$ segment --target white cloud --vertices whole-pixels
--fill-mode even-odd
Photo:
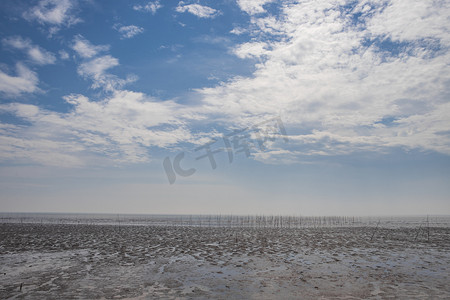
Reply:
[[[109,55],[105,55],[105,56],[100,57],[81,64],[78,69],[78,72],[81,76],[92,77],[96,78],[100,76],[105,75],[104,74],[106,70],[119,65],[118,59],[115,58]]]
[[[33,63],[41,65],[54,64],[56,60],[56,58],[54,54],[36,45],[33,45],[29,39],[24,39],[20,37],[16,36],[15,37],[11,37],[3,39],[2,41],[4,45],[26,52],[29,58]]]
[[[17,137],[8,133],[3,132],[0,136],[0,159],[4,162],[14,161],[20,163],[26,163],[39,164],[48,166],[65,167],[79,167],[84,165],[84,162],[77,155],[81,149],[74,148],[74,144],[62,141],[51,141],[47,138],[25,137]]]
[[[144,28],[133,25],[128,25],[130,26],[123,26],[117,27],[116,25],[118,31],[121,35],[122,38],[131,38],[139,34],[144,32]]]
[[[37,47],[33,47],[28,50],[28,54],[33,61],[38,64],[42,65],[55,63],[56,59],[54,55],[48,52],[44,51]]]
[[[69,27],[82,21],[81,19],[75,16],[74,10],[77,3],[76,1],[64,0],[41,0],[37,5],[31,8],[23,14],[24,18],[30,21],[36,21],[42,24],[50,25],[50,34],[57,32],[61,26],[65,26]]]
[[[273,156],[286,157],[288,162],[297,156],[298,162],[305,156],[341,155],[359,151],[384,151],[393,147],[427,150],[450,154],[450,135],[441,133],[450,132],[449,108],[448,103],[450,72],[448,64],[450,57],[448,46],[450,39],[449,31],[443,25],[450,12],[449,7],[441,2],[431,3],[399,1],[385,3],[367,1],[355,7],[344,10],[345,1],[307,1],[283,4],[280,16],[252,15],[251,23],[259,29],[253,33],[253,39],[236,47],[231,51],[241,58],[259,57],[253,77],[237,77],[216,87],[197,90],[206,104],[205,111],[215,112],[216,122],[244,127],[256,122],[265,116],[280,115],[290,131],[305,133],[292,136],[290,145],[273,145],[269,153],[257,157]],[[243,10],[255,13],[259,11],[248,7]],[[422,26],[411,26],[415,18]],[[387,41],[389,46],[384,46],[376,41]],[[407,43],[400,46],[396,42]]]
[[[122,87],[128,83],[133,82],[138,78],[135,76],[129,76],[125,79],[121,79],[114,75],[105,72],[110,69],[119,65],[118,59],[113,57],[109,55],[105,55],[85,62],[81,64],[78,68],[78,74],[84,77],[93,81],[92,88],[101,88],[111,91]]]
[[[385,35],[395,40],[402,41],[409,40],[426,39],[431,37],[435,39],[439,39],[443,42],[448,42],[448,37],[449,33],[447,29],[448,17],[444,12],[449,12],[450,6],[448,2],[444,1],[431,1],[409,0],[395,0],[387,3],[382,11],[377,11],[373,17],[368,19],[368,30],[375,35]],[[406,11],[406,15],[402,13]],[[446,44],[447,48],[450,45]]]
[[[263,7],[265,4],[275,1],[273,0],[237,0],[237,3],[241,9],[242,10],[251,15],[262,13],[266,12],[265,11]]]
[[[213,18],[220,14],[221,13],[217,10],[207,6],[205,6],[198,4],[184,4],[186,3],[182,1],[181,0],[176,8],[176,11],[180,13],[188,12],[200,18]]]
[[[448,45],[450,38],[447,28],[437,25],[450,14],[448,7],[436,1],[433,6],[416,2],[409,6],[401,5],[402,1],[381,2],[365,1],[352,8],[341,6],[349,3],[343,1],[312,1],[282,3],[280,16],[260,14],[258,8],[244,8],[250,13],[255,14],[251,17],[252,39],[230,49],[241,59],[258,58],[253,76],[233,78],[214,87],[197,90],[197,106],[185,106],[172,101],[160,101],[137,92],[118,90],[126,81],[108,73],[110,69],[119,65],[119,60],[109,55],[97,56],[100,51],[80,51],[85,59],[78,69],[79,75],[93,81],[93,87],[107,88],[109,96],[96,102],[81,95],[71,95],[64,99],[74,107],[69,113],[50,112],[34,106],[2,105],[1,109],[10,112],[33,125],[17,127],[0,126],[8,140],[1,141],[0,156],[5,160],[14,159],[14,155],[41,163],[53,152],[60,154],[59,160],[75,165],[86,162],[86,152],[120,161],[137,162],[149,160],[151,147],[172,148],[184,143],[197,143],[218,132],[192,133],[191,127],[201,122],[221,127],[243,128],[253,125],[270,116],[280,115],[289,135],[289,144],[278,141],[268,144],[268,151],[255,153],[253,158],[266,162],[309,162],[328,156],[346,155],[356,152],[386,152],[393,148],[416,149],[450,154],[450,107],[448,99],[450,78]],[[18,65],[17,78],[0,72],[0,90],[14,94],[27,92],[20,80],[28,77],[28,90],[36,89],[37,79],[30,70]],[[414,17],[423,25],[420,29],[410,28]],[[18,136],[22,139],[9,139]]]
[[[61,50],[57,53],[59,53],[60,57],[62,60],[66,60],[69,59],[69,55],[65,50]]]
[[[233,53],[239,57],[242,58],[251,58],[253,57],[257,58],[270,53],[270,51],[266,48],[268,47],[267,43],[263,42],[248,42],[250,43],[245,43],[240,45],[234,49],[233,48]]]
[[[92,101],[81,95],[71,95],[63,98],[74,108],[67,113],[60,113],[43,109],[33,105],[21,104],[6,104],[0,105],[0,111],[12,113],[18,117],[32,124],[31,126],[9,126],[0,123],[0,158],[4,161],[15,160],[50,165],[69,166],[98,165],[108,161],[124,162],[128,163],[149,161],[150,157],[148,147],[159,147],[163,148],[175,145],[181,142],[196,142],[194,137],[186,127],[184,120],[195,118],[195,112],[172,101],[161,101],[148,97],[141,93],[122,90],[115,90],[111,96],[99,101]]]
[[[154,15],[157,11],[159,9],[163,7],[160,3],[160,1],[155,1],[151,2],[151,1],[146,4],[147,5],[141,6],[143,5],[137,5],[133,6],[133,9],[139,11],[143,11],[152,13]]]
[[[236,27],[234,28],[229,32],[236,35],[241,35],[247,32],[248,30],[248,29],[240,27]]]
[[[93,45],[81,35],[77,35],[74,39],[72,47],[73,50],[77,52],[78,55],[84,58],[90,58],[94,56],[95,56],[101,52],[110,50],[108,45]]]
[[[0,70],[0,91],[8,95],[17,96],[23,93],[32,93],[38,90],[38,78],[36,74],[21,63],[17,63],[16,68],[17,76],[12,76],[7,74]]]
[[[128,83],[136,81],[137,77],[133,75],[129,75],[126,79],[122,79],[114,75],[107,72],[110,69],[119,65],[119,60],[111,55],[104,55],[99,57],[95,57],[101,52],[109,50],[109,45],[101,45],[95,46],[81,36],[80,35],[74,38],[74,42],[72,47],[80,56],[90,60],[85,60],[78,66],[77,70],[78,74],[86,79],[93,80],[92,88],[101,88],[110,91],[121,88]]]

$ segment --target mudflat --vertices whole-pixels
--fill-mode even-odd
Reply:
[[[266,228],[132,225],[46,224],[2,223],[0,227],[0,299],[152,299],[156,298],[173,299],[361,299],[448,299],[450,295],[450,227],[434,227],[426,231],[422,228],[408,227],[388,228],[368,226],[357,226],[306,228]]]

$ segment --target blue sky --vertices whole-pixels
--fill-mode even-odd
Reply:
[[[449,4],[445,1],[276,1],[264,0],[188,1],[67,1],[42,0],[38,1],[1,1],[0,11],[0,211],[148,213],[203,213],[327,215],[422,214],[450,214],[450,139]],[[210,141],[217,168],[211,166],[204,148]],[[177,170],[176,156],[184,155]],[[230,144],[224,142],[224,135],[229,136]]]

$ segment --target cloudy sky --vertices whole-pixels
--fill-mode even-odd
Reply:
[[[249,0],[145,1],[55,0],[23,1],[3,0],[0,6],[0,211],[148,213],[205,213],[323,215],[424,214],[450,214],[450,5],[448,1],[398,0],[322,0],[289,1]]]

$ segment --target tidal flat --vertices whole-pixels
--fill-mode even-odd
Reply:
[[[361,224],[329,226],[295,226],[284,227],[163,225],[103,224],[72,223],[2,222],[0,226],[0,299],[240,299],[448,299],[450,295],[450,227],[436,225],[428,228],[423,225],[391,226]]]

